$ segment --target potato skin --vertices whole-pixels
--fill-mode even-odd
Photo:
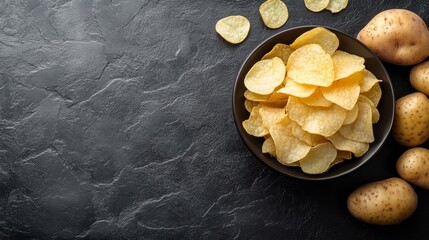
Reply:
[[[396,163],[396,168],[398,173],[400,177],[414,185],[420,187],[424,189],[429,189],[429,150],[425,148],[421,147],[415,147],[417,148],[412,148],[405,151],[398,159]]]
[[[394,118],[392,130],[392,134],[394,138],[399,144],[410,147],[415,147],[422,144],[429,139],[429,100],[424,94],[419,92],[415,92],[399,98],[396,102]]]
[[[410,72],[410,82],[413,87],[418,91],[423,93],[428,96],[429,96],[429,61],[425,61],[413,67]]]
[[[411,216],[415,211],[417,207],[418,199],[417,195],[412,186],[405,181],[396,177],[366,184],[358,188],[350,194],[347,200],[347,205],[348,209],[353,216],[359,220],[369,224],[386,225],[399,224]]]
[[[373,17],[363,29],[357,34],[357,39],[361,41],[377,54],[381,60],[398,65],[413,65],[422,62],[425,58],[429,56],[429,32],[425,23],[418,15],[411,11],[403,9],[391,9],[381,12]]]

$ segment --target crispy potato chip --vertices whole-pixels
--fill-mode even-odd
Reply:
[[[262,145],[262,153],[267,153],[274,157],[276,157],[276,151],[274,142],[272,138],[270,137],[266,139],[265,140]]]
[[[277,159],[280,163],[285,164],[289,164],[298,161],[307,155],[311,148],[311,147],[292,135],[290,127],[286,126],[282,124],[276,124],[271,127],[269,131],[274,141],[275,145]]]
[[[378,122],[380,118],[380,114],[377,108],[375,107],[373,102],[367,97],[363,95],[360,95],[358,101],[369,104],[371,107],[372,119],[372,123],[376,123]]]
[[[326,137],[330,136],[338,131],[341,127],[347,115],[347,110],[344,109],[334,104],[329,107],[314,107],[308,106],[303,103],[297,98],[291,96],[288,101],[286,108],[289,118],[297,123],[306,131],[310,133],[321,135]]]
[[[358,106],[356,103],[355,105],[352,109],[347,112],[347,116],[345,120],[344,121],[343,125],[345,125],[353,123],[356,119],[358,115]]]
[[[276,91],[271,94],[270,95],[267,101],[270,102],[286,102],[289,96],[288,94],[287,96],[287,94]],[[279,89],[281,89],[280,87]]]
[[[253,107],[259,104],[260,103],[250,100],[246,99],[244,103],[245,107],[246,110],[250,113],[252,111]]]
[[[327,100],[336,104],[342,107],[347,110],[351,110],[357,102],[360,92],[360,88],[359,83],[362,78],[361,72],[359,72],[352,75],[342,79],[333,82],[331,86],[320,88],[323,95]]]
[[[261,105],[259,111],[260,114],[262,119],[262,125],[266,128],[268,129],[273,125],[277,123],[286,115],[285,110],[285,108],[278,108],[272,107],[262,104]]]
[[[329,0],[304,0],[305,5],[308,10],[315,12],[319,12],[325,9],[328,5],[329,4]]]
[[[380,80],[378,80],[371,72],[366,69],[364,69],[363,72],[364,76],[363,79],[360,84],[360,91],[361,93],[369,91],[374,85],[382,81]]]
[[[245,40],[245,39],[248,35],[250,28],[250,23],[246,17],[240,15],[236,15],[234,16],[230,16],[220,19],[216,24],[215,29],[218,34],[228,42],[233,44],[237,44],[240,43]]]
[[[337,36],[332,32],[325,28],[321,27],[316,27],[304,33],[297,38],[290,46],[291,47],[295,49],[297,49],[305,45],[312,44],[317,44],[321,46],[325,51],[331,55],[336,51],[339,45],[339,40]]]
[[[334,68],[332,59],[330,55],[324,51],[320,45],[314,44],[309,44],[295,50],[290,56],[287,65],[287,77],[298,83],[311,85],[322,86],[326,87],[331,85],[334,80]]]
[[[382,91],[379,83],[376,83],[369,91],[365,92],[364,92],[360,95],[363,95],[369,98],[374,104],[374,106],[378,106],[378,104],[380,100],[382,95]]]
[[[335,78],[335,80],[345,78],[349,76],[358,72],[361,72],[364,68],[365,70],[365,64],[364,66],[365,59],[359,56],[342,51],[338,50],[333,53],[332,55],[332,60],[334,64]],[[363,79],[363,74],[361,78]]]
[[[357,141],[366,143],[370,143],[374,141],[374,136],[372,122],[372,116],[371,107],[368,103],[358,102],[358,114],[357,118],[353,123],[346,125],[342,126],[339,131],[342,136],[349,139]]]
[[[286,68],[282,60],[277,57],[273,57],[275,58],[269,59],[261,60],[256,63],[252,67],[246,75],[244,80],[244,84],[248,90],[254,93],[265,95],[272,93],[276,87],[280,85],[283,81],[285,77]]]
[[[313,147],[319,144],[327,141],[326,138],[320,135],[310,133],[303,130],[301,126],[300,126],[296,123],[292,121],[292,135],[296,137],[307,144],[308,145]]]
[[[331,11],[333,13],[337,13],[346,8],[348,4],[348,0],[330,0],[328,6],[327,5],[326,9]]]
[[[268,0],[266,1],[260,5],[259,10],[262,19],[264,23],[268,28],[275,29],[279,28],[285,24],[287,22],[288,18],[288,9],[285,3],[280,0]]]
[[[300,160],[300,165],[303,172],[310,174],[320,174],[328,170],[332,162],[336,159],[337,153],[337,149],[329,142],[325,142],[311,148],[311,149],[305,157]]]
[[[312,94],[314,93],[317,88],[317,86],[311,85],[301,84],[297,83],[291,79],[286,78],[286,82],[284,87],[277,90],[277,93],[280,93],[303,98],[308,97]]]
[[[286,65],[290,55],[291,55],[294,50],[294,49],[287,45],[282,43],[278,43],[273,47],[271,51],[264,55],[261,60],[274,58],[275,57],[279,57],[284,63]]]
[[[313,94],[308,97],[302,98],[301,101],[305,104],[309,106],[322,107],[328,107],[332,105],[332,102],[329,101],[325,98],[320,90],[320,88],[317,88]]]
[[[333,135],[326,138],[339,150],[344,151],[348,151],[352,152],[355,157],[360,157],[365,154],[368,150],[369,148],[369,144],[348,139],[343,136],[338,132]]]
[[[337,153],[337,158],[346,159],[351,159],[352,157],[352,153],[350,151],[346,151],[338,150]]]
[[[244,93],[244,97],[248,100],[254,101],[257,102],[264,102],[269,100],[270,95],[263,95],[251,92],[252,91],[246,90]]]
[[[253,107],[253,108],[248,119],[243,121],[242,125],[248,134],[253,136],[260,137],[267,135],[269,133],[267,128],[263,126],[262,122],[262,118],[259,112],[261,106],[260,104],[258,105]]]

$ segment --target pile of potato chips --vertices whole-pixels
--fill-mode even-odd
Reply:
[[[276,158],[281,163],[287,166],[296,166],[301,168],[303,172],[310,174],[319,174],[325,172],[334,165],[348,159],[361,156],[368,151],[370,143],[374,141],[373,124],[379,121],[380,115],[377,109],[382,94],[378,79],[369,71],[365,69],[364,58],[337,49],[339,45],[339,40],[335,34],[324,28],[318,27],[305,32],[289,45],[279,43],[249,70],[244,79],[244,84],[247,89],[244,94],[246,99],[244,103],[250,115],[242,124],[247,133],[254,136],[266,138],[261,148],[263,153],[267,153]]]

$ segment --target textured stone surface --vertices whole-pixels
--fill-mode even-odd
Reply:
[[[285,1],[290,11],[289,22],[279,30],[270,30],[264,27],[257,10],[262,1],[213,1],[179,0],[175,1],[61,0],[0,0],[0,239],[292,239],[387,239],[398,235],[420,240],[425,236],[429,214],[429,192],[418,189],[419,205],[416,213],[402,225],[391,227],[370,226],[357,221],[346,211],[347,194],[364,183],[396,175],[393,164],[403,149],[390,140],[373,160],[354,172],[338,179],[319,182],[307,182],[282,176],[265,167],[250,154],[239,137],[233,122],[231,104],[234,79],[244,59],[259,42],[283,29],[306,24],[324,24],[355,35],[375,13],[388,8],[405,8],[415,11],[429,24],[428,1],[350,1],[347,9],[336,15],[326,11],[317,14],[306,10],[302,1]],[[252,23],[251,31],[246,41],[236,47],[226,43],[213,31],[217,19],[233,14],[244,14]],[[397,98],[413,90],[407,81],[409,68],[386,65],[394,81]]]

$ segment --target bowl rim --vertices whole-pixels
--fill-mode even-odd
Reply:
[[[233,116],[235,125],[240,137],[245,144],[247,148],[252,154],[255,157],[266,166],[278,173],[285,176],[292,177],[296,179],[317,181],[322,180],[327,180],[340,177],[352,172],[371,160],[376,153],[382,148],[390,134],[393,124],[393,119],[395,112],[395,95],[392,82],[390,78],[389,73],[382,62],[376,54],[362,42],[355,37],[343,31],[333,27],[318,25],[301,25],[282,30],[266,38],[260,43],[249,53],[240,67],[234,83],[232,98]],[[376,150],[371,153],[366,159],[345,170],[333,175],[326,175],[330,171],[320,174],[293,174],[282,171],[263,159],[259,155],[264,156],[263,151],[256,152],[250,146],[250,139],[245,137],[245,135],[249,135],[243,129],[238,126],[242,124],[239,119],[236,101],[237,97],[237,90],[241,74],[253,55],[263,46],[272,39],[288,32],[302,29],[306,29],[310,30],[317,27],[323,27],[337,34],[341,34],[348,38],[352,39],[355,41],[365,49],[377,63],[386,76],[386,81],[388,82],[389,88],[393,103],[390,109],[392,113],[391,119],[386,127],[386,134],[382,135]]]

